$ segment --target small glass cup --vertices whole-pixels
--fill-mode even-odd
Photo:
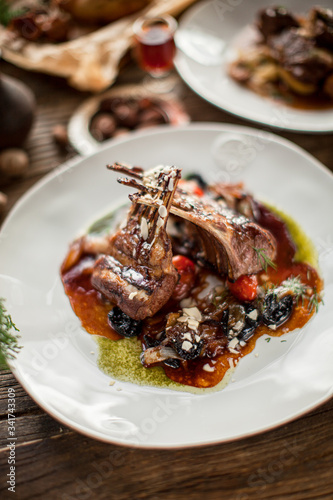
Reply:
[[[148,77],[145,78],[144,83],[150,91],[159,93],[171,90],[170,86],[171,82],[168,79],[169,74],[173,67],[173,63],[176,51],[174,39],[174,35],[178,25],[176,20],[172,17],[167,15],[156,17],[141,17],[136,20],[133,25],[133,29],[135,38],[135,53],[138,64],[142,70],[148,73]]]

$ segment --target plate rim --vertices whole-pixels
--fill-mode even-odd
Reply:
[[[191,443],[181,444],[164,445],[151,443],[134,443],[111,437],[107,437],[92,429],[88,430],[78,423],[73,424],[65,415],[60,414],[57,409],[50,409],[42,397],[37,394],[34,388],[29,386],[28,382],[16,367],[14,363],[9,360],[8,364],[16,379],[32,399],[50,416],[69,428],[86,436],[106,443],[133,448],[148,449],[166,449],[173,450],[189,448],[195,448],[226,443],[248,438],[276,429],[305,415],[329,401],[333,396],[333,386],[331,391],[313,404],[309,404],[301,410],[277,423],[272,424],[257,430],[230,437]],[[134,132],[123,138],[116,139],[104,145],[95,153],[89,157],[78,155],[64,163],[47,174],[24,193],[14,205],[3,222],[0,232],[0,238],[20,207],[53,179],[90,158],[99,154],[103,149],[107,150],[118,144],[131,141],[133,137],[160,135],[170,132],[176,132],[175,128],[169,125],[165,125],[147,130]],[[256,136],[263,131],[252,127],[229,124],[223,124],[215,122],[197,122],[184,126],[178,127],[177,132],[193,130],[200,131],[236,132]],[[296,144],[271,132],[264,132],[268,140],[281,145],[296,152],[310,161],[315,167],[320,169],[325,174],[333,178],[333,173],[322,163],[312,155]]]

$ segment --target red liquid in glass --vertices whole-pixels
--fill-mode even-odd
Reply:
[[[170,34],[170,30],[167,26],[159,25],[155,25],[144,29],[140,35],[137,46],[137,53],[138,61],[142,69],[149,72],[158,74],[166,72],[173,67],[173,61],[175,53],[175,45],[172,32]]]

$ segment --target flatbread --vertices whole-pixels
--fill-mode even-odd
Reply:
[[[159,15],[166,14],[177,15],[196,0],[156,0],[145,9],[136,14],[123,18],[97,30],[74,40],[58,44],[46,43],[40,44],[28,41],[21,38],[13,38],[8,30],[0,25],[0,45],[2,49],[2,58],[11,63],[28,70],[46,73],[66,78],[70,85],[82,91],[100,92],[108,88],[115,80],[118,74],[120,60],[131,46],[133,41],[132,23],[140,15]]]

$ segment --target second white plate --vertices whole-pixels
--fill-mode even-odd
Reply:
[[[266,125],[271,128],[276,128],[295,131],[323,133],[333,131],[333,109],[321,110],[300,110],[276,103],[269,99],[260,96],[232,80],[227,73],[227,65],[235,55],[235,50],[240,33],[254,23],[258,10],[269,5],[268,0],[251,0],[251,2],[229,2],[210,0],[195,5],[189,9],[181,19],[177,36],[177,44],[180,49],[176,61],[176,67],[180,75],[189,86],[203,98],[224,110],[243,118]],[[313,0],[291,0],[288,4],[288,9],[298,14],[307,13],[313,5]],[[320,4],[325,7],[332,7],[331,2],[324,1]]]

